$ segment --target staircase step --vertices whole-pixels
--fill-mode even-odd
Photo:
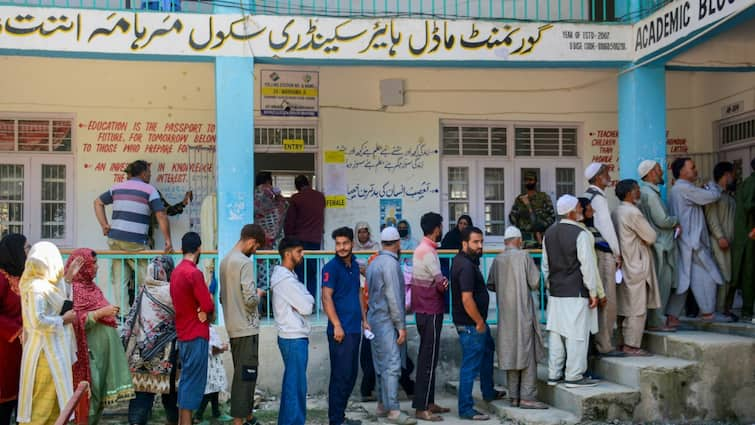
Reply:
[[[482,397],[478,386],[476,382],[473,391],[473,398],[486,407],[489,412],[501,418],[513,421],[518,424],[531,425],[570,425],[579,423],[579,419],[574,414],[570,412],[552,407],[546,410],[534,410],[517,408],[510,406],[508,402],[503,400],[498,400],[488,403],[482,401]],[[452,394],[458,394],[458,381],[446,382],[445,387],[446,391]]]
[[[585,388],[567,388],[563,383],[553,386],[547,385],[547,366],[539,365],[538,370],[538,392],[543,401],[560,409],[566,410],[574,414],[582,421],[591,420],[598,421],[612,419],[632,420],[634,409],[640,400],[640,390],[608,381],[601,381],[597,386]]]
[[[599,358],[593,363],[594,369],[599,376],[607,380],[640,390],[640,403],[634,408],[633,419],[643,421],[656,421],[673,418],[682,418],[688,414],[688,400],[692,385],[699,377],[699,366],[697,362],[670,357],[656,355],[647,357]]]
[[[650,352],[697,362],[697,372],[693,374],[693,379],[680,381],[686,385],[673,392],[665,395],[678,398],[684,404],[684,410],[679,417],[690,419],[711,420],[725,418],[733,418],[742,423],[755,423],[755,345],[755,338],[701,331],[678,331],[674,333],[646,332],[643,344]]]
[[[697,319],[683,318],[679,318],[682,322],[682,326],[690,328],[695,330],[709,332],[713,332],[721,334],[727,334],[753,338],[755,338],[755,324],[750,321],[730,322],[708,322]]]

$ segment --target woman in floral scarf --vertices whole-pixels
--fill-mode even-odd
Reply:
[[[177,398],[175,384],[176,337],[175,314],[170,293],[170,277],[174,267],[173,259],[169,256],[158,256],[152,260],[148,266],[146,280],[139,293],[124,325],[122,340],[125,347],[136,395],[129,405],[128,418],[129,424],[147,425],[156,393],[161,395],[168,423],[174,424],[178,422]]]
[[[73,307],[76,317],[74,324],[77,346],[77,360],[73,367],[74,386],[78,386],[79,382],[86,381],[90,382],[89,403],[85,400],[79,404],[76,415],[77,423],[88,423],[93,425],[98,423],[105,406],[133,398],[134,392],[123,347],[117,329],[116,317],[119,309],[107,301],[99,287],[94,282],[97,272],[96,252],[87,248],[73,250],[65,266],[73,269],[72,283],[73,289]]]

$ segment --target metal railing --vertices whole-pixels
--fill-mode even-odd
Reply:
[[[162,252],[142,252],[137,254],[120,251],[103,251],[97,252],[99,270],[97,284],[103,291],[108,301],[120,307],[120,312],[122,319],[128,314],[131,304],[138,294],[142,278],[138,277],[139,267],[146,271],[147,262]],[[256,277],[258,286],[266,292],[260,303],[260,326],[273,326],[274,322],[269,285],[269,280],[274,268],[279,262],[279,254],[275,251],[259,251],[251,259],[257,264]],[[313,324],[323,324],[327,322],[327,317],[322,308],[321,300],[322,268],[327,262],[334,258],[335,253],[331,251],[305,251],[305,261],[310,260],[313,264],[310,273],[305,266],[304,278],[306,282],[312,278],[316,289],[313,295],[316,301],[314,312],[310,318]],[[218,279],[219,263],[216,252],[203,252],[198,267],[204,272],[208,285],[213,276]],[[540,322],[545,323],[546,294],[542,273],[539,290],[532,293],[536,306],[539,310]],[[484,252],[481,261],[481,270],[486,281],[492,261],[500,251]],[[487,322],[492,325],[497,323],[497,301],[494,294],[491,298]],[[443,263],[447,262],[449,271],[456,252],[448,250],[441,250],[438,255]],[[356,252],[357,260],[365,262],[375,252]],[[402,252],[401,259],[403,265],[411,261],[413,253],[410,251]],[[447,313],[443,323],[451,323],[452,306],[449,301]],[[125,265],[130,262],[138,264],[131,274],[127,274]],[[538,251],[531,251],[530,255],[539,263],[542,254]],[[414,324],[414,314],[407,314],[407,324]],[[173,254],[176,266],[181,260],[181,255]],[[219,300],[216,290],[214,298],[217,306]],[[209,273],[212,264],[215,273]],[[450,285],[448,299],[452,297]],[[64,251],[64,259],[69,253]],[[130,282],[136,283],[129,287]]]
[[[57,7],[89,9],[140,11],[161,11],[212,14],[218,5],[229,11],[236,10],[240,13],[258,15],[314,16],[360,18],[402,18],[537,21],[633,22],[651,13],[671,0],[643,0],[641,6],[641,11],[633,15],[619,16],[616,0],[284,0],[235,2],[228,0],[0,0],[0,5]],[[630,10],[630,0],[619,0],[618,6],[626,2],[625,10]]]

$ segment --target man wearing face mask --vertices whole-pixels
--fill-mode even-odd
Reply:
[[[517,197],[509,215],[509,219],[512,225],[520,229],[523,236],[524,249],[536,249],[541,247],[542,241],[542,236],[546,229],[554,223],[555,219],[555,213],[551,199],[546,193],[537,191],[537,174],[533,172],[527,172],[525,175],[525,182],[526,192]]]
[[[641,179],[640,186],[641,200],[638,206],[657,234],[656,241],[652,246],[654,257],[654,264],[659,287],[660,301],[660,307],[649,312],[647,323],[650,330],[663,331],[673,331],[678,323],[672,323],[666,319],[666,309],[671,292],[676,286],[675,274],[676,260],[676,242],[675,232],[681,232],[678,218],[670,214],[666,205],[661,197],[659,186],[664,184],[663,171],[659,163],[652,160],[643,160],[638,167],[638,173]]]
[[[721,162],[715,165],[713,172],[713,180],[706,185],[707,189],[720,194],[720,198],[715,202],[704,206],[705,216],[711,241],[711,247],[717,264],[724,280],[724,284],[718,287],[716,311],[733,319],[735,316],[731,313],[731,309],[735,292],[731,285],[732,267],[731,251],[730,246],[733,240],[736,205],[735,199],[731,194],[734,190],[734,165],[730,162]]]
[[[412,278],[412,306],[416,315],[416,323],[420,341],[417,364],[415,394],[413,403],[417,418],[430,421],[438,421],[442,419],[436,413],[447,413],[449,409],[436,405],[434,401],[435,385],[435,371],[439,357],[440,338],[445,307],[444,294],[448,288],[448,281],[442,274],[437,249],[442,233],[442,215],[432,212],[422,215],[420,224],[425,236],[419,246],[414,250]]]
[[[234,373],[231,388],[230,410],[234,425],[248,424],[253,425],[258,422],[253,416],[253,407],[255,387],[258,373],[259,317],[258,303],[265,292],[257,287],[254,275],[255,266],[250,256],[265,243],[265,231],[259,224],[247,224],[242,228],[239,240],[232,250],[221,261],[219,274],[221,289],[220,293],[226,328],[230,338],[231,351],[234,365]]]
[[[622,351],[630,356],[649,356],[649,353],[641,348],[641,344],[648,310],[660,307],[660,296],[650,247],[656,240],[656,232],[637,207],[641,196],[639,186],[635,180],[625,179],[617,184],[615,192],[621,203],[612,213],[612,220],[615,225],[623,257],[623,283],[617,287],[617,311],[619,318],[619,329],[624,341]]]
[[[611,184],[608,167],[599,163],[591,163],[585,170],[585,177],[590,185],[583,197],[588,198],[594,211],[594,225],[608,245],[611,252],[596,251],[596,253],[601,280],[604,288],[606,299],[605,304],[600,306],[598,310],[599,332],[595,338],[597,351],[603,356],[618,357],[625,355],[621,352],[616,350],[612,340],[613,332],[617,314],[617,303],[615,277],[616,269],[622,267],[622,259],[618,239],[616,235],[604,190]]]

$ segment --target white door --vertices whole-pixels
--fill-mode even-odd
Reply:
[[[734,163],[735,173],[736,177],[739,179],[738,182],[748,177],[753,171],[750,167],[751,158],[755,157],[755,145],[751,146],[747,146],[736,149],[721,151],[722,160],[728,161]]]
[[[514,184],[516,189],[516,196],[526,191],[524,186],[525,182],[524,176],[528,173],[533,172],[538,176],[538,185],[537,190],[547,193],[550,196],[554,206],[557,198],[564,194],[570,194],[578,196],[583,192],[584,187],[581,170],[581,164],[579,160],[573,159],[559,158],[547,163],[543,160],[526,160],[518,159],[516,162],[516,168]]]

